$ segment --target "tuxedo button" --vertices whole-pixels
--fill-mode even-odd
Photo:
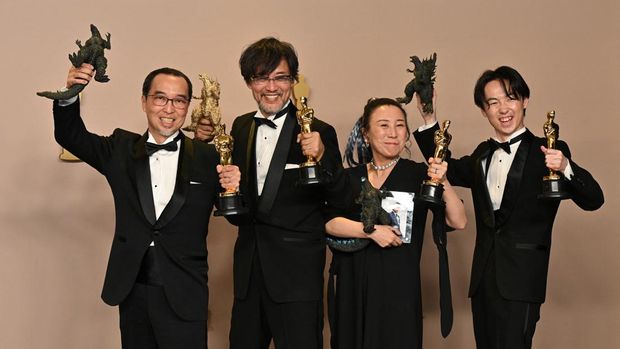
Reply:
[[[497,235],[499,235],[501,231],[501,229],[497,229],[495,233]]]
[[[156,230],[152,233],[156,236],[159,236],[160,235],[160,231],[158,230]]]

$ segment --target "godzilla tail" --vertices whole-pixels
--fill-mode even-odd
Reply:
[[[51,92],[53,91],[36,92],[38,96],[46,97],[46,98],[54,100],[65,100],[70,99],[76,96],[84,89],[85,85],[81,84],[72,85],[69,89],[62,91]]]

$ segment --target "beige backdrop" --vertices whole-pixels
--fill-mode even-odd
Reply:
[[[83,164],[62,163],[57,158],[59,150],[53,139],[51,103],[34,95],[36,91],[62,87],[69,63],[66,54],[75,50],[74,39],[87,39],[90,22],[112,33],[109,73],[112,82],[89,86],[84,97],[84,116],[91,131],[109,135],[116,126],[143,133],[146,123],[139,104],[142,79],[150,70],[167,65],[182,69],[198,84],[197,73],[207,72],[221,81],[223,118],[230,124],[234,116],[254,109],[254,102],[238,71],[237,60],[246,44],[269,34],[293,43],[299,53],[302,71],[312,89],[310,104],[321,118],[336,126],[342,144],[366,100],[372,96],[399,96],[408,79],[409,56],[438,53],[438,108],[440,117],[453,119],[453,153],[464,155],[492,133],[472,101],[473,84],[483,70],[506,64],[521,70],[532,91],[526,124],[539,136],[546,112],[555,108],[563,139],[569,141],[575,161],[591,171],[604,189],[607,203],[597,212],[582,212],[571,202],[563,202],[556,221],[548,293],[534,341],[535,348],[617,348],[620,341],[620,261],[616,253],[620,242],[615,219],[619,211],[618,164],[620,148],[616,138],[620,125],[618,116],[620,7],[617,0],[513,1],[489,0],[453,1],[444,0],[328,1],[170,1],[148,0],[116,2],[59,0],[38,3],[27,1],[4,1],[0,4],[1,90],[4,126],[0,132],[2,155],[0,218],[0,348],[120,348],[117,310],[102,303],[99,297],[114,225],[112,196],[103,177]],[[474,349],[469,301],[466,296],[475,230],[469,192],[460,190],[472,222],[466,230],[451,234],[449,247],[456,323],[448,340],[439,337],[436,249],[428,235],[422,265],[425,315],[425,347],[430,348]],[[209,237],[212,328],[208,337],[212,348],[226,348],[231,302],[231,254],[236,232],[224,219],[212,219]],[[421,120],[412,106],[409,122],[417,126]]]

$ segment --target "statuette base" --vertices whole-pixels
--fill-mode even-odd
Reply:
[[[421,202],[435,206],[441,206],[445,205],[445,204],[442,198],[443,197],[444,187],[442,184],[434,182],[430,180],[425,180],[420,188],[420,192],[416,200],[417,201]]]
[[[566,182],[558,176],[547,176],[543,178],[543,188],[542,193],[538,195],[538,199],[560,200],[569,199],[570,195],[567,190],[566,186]]]
[[[243,214],[248,212],[248,208],[243,205],[242,195],[238,193],[228,193],[224,192],[219,194],[218,203],[219,209],[214,212],[214,216],[226,216],[239,214]]]

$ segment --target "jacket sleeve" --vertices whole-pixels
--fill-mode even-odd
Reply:
[[[601,187],[589,172],[576,164],[572,159],[568,145],[562,141],[558,141],[557,148],[562,151],[563,155],[568,158],[573,172],[572,178],[568,181],[571,198],[577,206],[585,210],[590,211],[596,210],[602,206],[604,202],[604,196]]]
[[[474,168],[475,164],[474,157],[470,156],[466,156],[459,159],[453,159],[449,150],[447,151],[446,160],[448,163],[448,168],[447,177],[452,185],[470,188],[474,179]],[[435,151],[434,134],[436,130],[440,130],[438,124],[435,124],[434,126],[426,130],[420,132],[416,130],[413,135],[424,158],[426,160],[434,155]]]
[[[94,168],[101,173],[105,175],[107,164],[111,157],[113,146],[112,137],[99,136],[88,131],[80,115],[80,105],[79,100],[67,106],[59,106],[57,101],[54,101],[53,107],[54,123],[54,132],[57,143]]]
[[[326,126],[321,132],[321,139],[325,148],[325,152],[323,157],[320,162],[326,183],[324,184],[326,199],[326,203],[330,210],[340,210],[348,208],[352,199],[351,194],[350,186],[342,164],[342,157],[339,149],[336,131],[331,125],[325,124]]]

